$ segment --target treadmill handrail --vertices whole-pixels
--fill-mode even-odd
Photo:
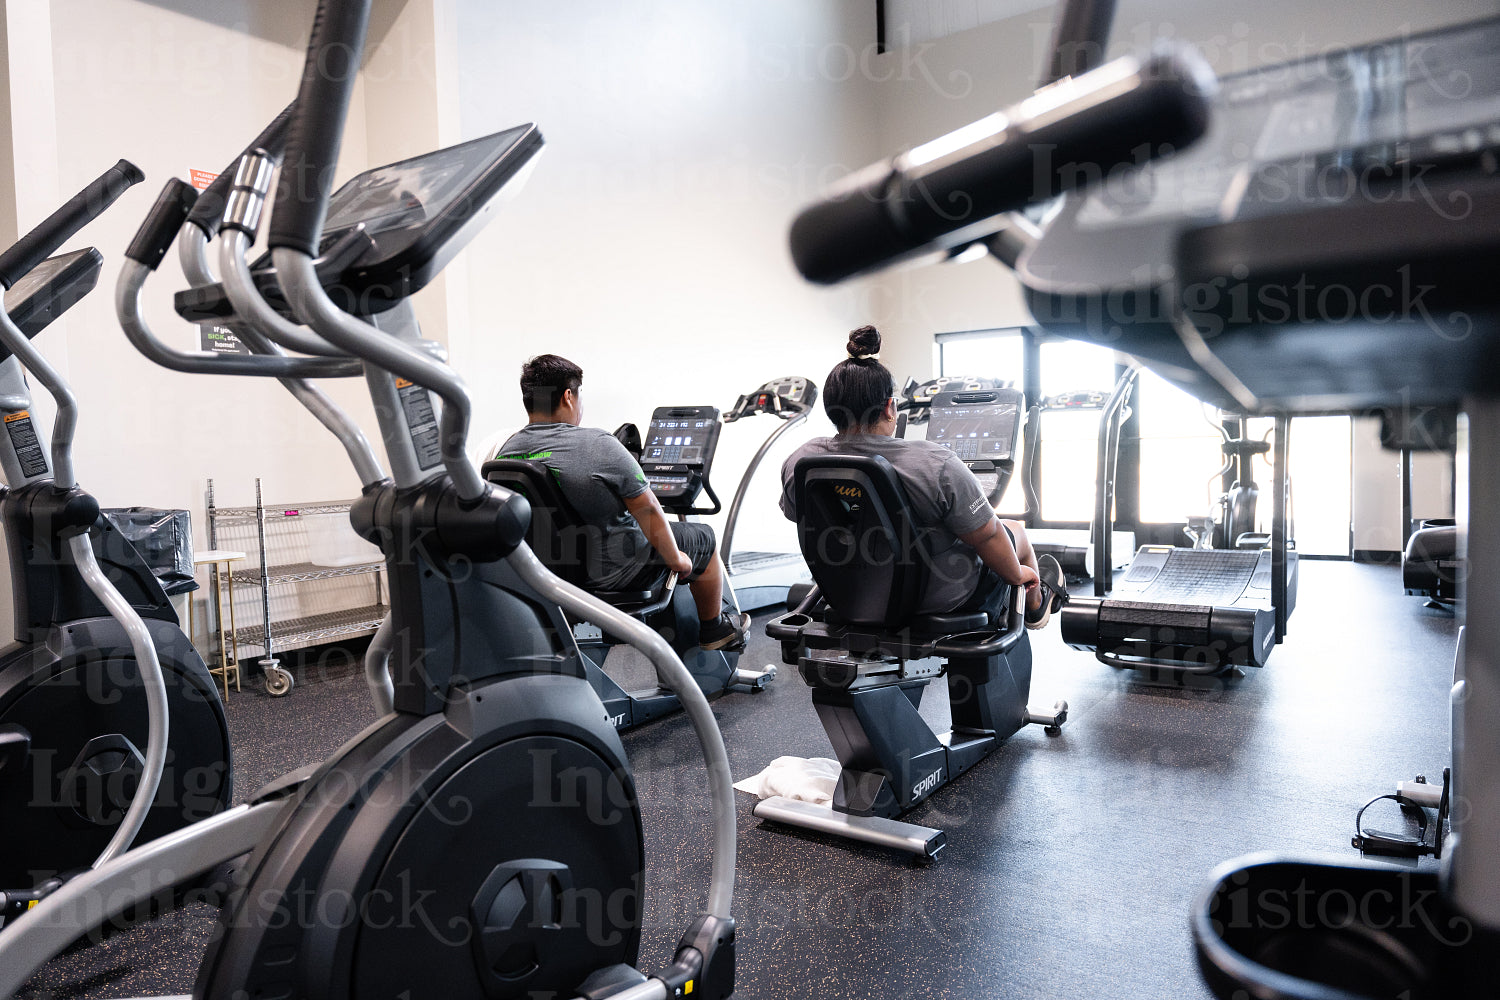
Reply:
[[[726,571],[733,573],[733,538],[744,499],[747,493],[749,484],[763,459],[775,442],[790,428],[806,419],[810,411],[805,408],[800,411],[782,419],[754,454],[741,478],[731,502],[720,548]]]
[[[1094,563],[1093,569],[1095,596],[1102,597],[1108,593],[1112,584],[1112,548],[1114,487],[1122,420],[1121,415],[1126,408],[1140,373],[1140,364],[1132,361],[1116,383],[1101,412],[1096,471],[1096,502],[1092,527]]]

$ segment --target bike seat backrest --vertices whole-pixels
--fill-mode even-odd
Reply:
[[[793,473],[800,548],[833,618],[849,624],[899,629],[914,616],[928,581],[931,559],[909,502],[892,465],[881,456],[831,455],[800,459]]]
[[[587,576],[590,537],[597,531],[580,517],[566,497],[551,470],[543,462],[512,459],[494,459],[484,464],[481,471],[485,479],[522,495],[530,503],[532,514],[526,541],[543,565],[575,586],[584,586]]]

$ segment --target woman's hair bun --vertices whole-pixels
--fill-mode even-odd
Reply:
[[[854,330],[850,333],[847,345],[847,351],[851,359],[879,353],[881,346],[881,335],[875,327],[867,325]]]

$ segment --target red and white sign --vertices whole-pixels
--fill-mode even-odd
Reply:
[[[195,168],[190,170],[190,178],[192,186],[199,191],[206,190],[209,185],[216,179],[218,173],[201,170]]]

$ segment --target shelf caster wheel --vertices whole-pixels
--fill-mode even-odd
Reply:
[[[267,693],[274,697],[281,697],[290,692],[294,686],[294,679],[290,672],[277,666],[269,666],[264,668],[265,685]]]

